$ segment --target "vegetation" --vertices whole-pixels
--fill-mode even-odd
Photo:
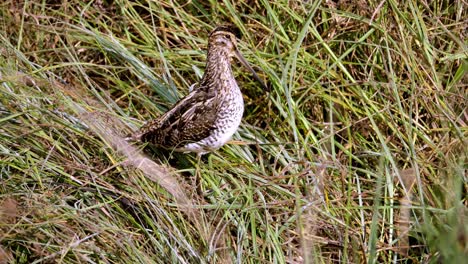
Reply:
[[[0,263],[461,263],[468,255],[466,148],[467,140],[467,1],[264,1],[146,1],[142,0],[94,1],[7,1],[0,5]],[[124,137],[147,121],[160,115],[201,78],[204,68],[207,33],[218,24],[235,24],[243,34],[239,49],[271,88],[266,92],[238,62],[233,65],[246,102],[243,124],[231,143],[198,161],[193,154],[167,153],[150,146],[125,142]]]

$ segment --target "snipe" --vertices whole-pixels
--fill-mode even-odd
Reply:
[[[244,104],[241,92],[232,72],[231,65],[231,57],[237,57],[241,63],[249,69],[257,80],[266,88],[264,84],[249,65],[237,49],[236,32],[232,27],[220,26],[209,34],[207,62],[205,72],[200,82],[192,85],[190,93],[179,101],[167,112],[160,117],[148,123],[132,136],[132,138],[157,145],[169,149],[186,152],[195,152],[199,155],[215,150],[221,147],[228,141],[238,128],[244,111]]]

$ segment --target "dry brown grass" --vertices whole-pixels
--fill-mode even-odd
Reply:
[[[105,1],[3,1],[0,13],[0,260],[12,263],[86,262],[121,263],[204,263],[219,262],[262,263],[336,263],[455,262],[464,260],[467,254],[466,194],[467,92],[466,3],[462,1],[329,1],[310,3],[302,1],[225,1],[221,2]],[[243,124],[235,141],[197,164],[191,155],[166,154],[154,148],[128,144],[123,138],[145,121],[160,115],[196,81],[203,71],[206,35],[216,24],[234,23],[244,33],[239,47],[250,62],[263,70],[261,74],[271,88],[270,92],[261,91],[249,75],[233,65],[245,95],[246,109]],[[191,178],[197,169],[200,174],[200,187],[193,186]]]

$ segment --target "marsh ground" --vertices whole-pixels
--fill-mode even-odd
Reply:
[[[464,1],[128,1],[6,1],[0,5],[0,263],[392,263],[459,263],[467,257],[466,163],[467,105],[467,7]],[[265,92],[238,63],[233,66],[246,103],[243,124],[231,143],[197,163],[193,155],[172,155],[125,142],[123,137],[170,107],[203,74],[207,33],[217,25],[231,22],[241,30],[240,50],[272,89]],[[199,186],[194,186],[193,174],[200,173]]]

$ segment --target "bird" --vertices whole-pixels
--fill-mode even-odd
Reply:
[[[240,125],[244,110],[244,103],[241,91],[235,79],[231,66],[232,59],[236,57],[253,75],[265,90],[266,86],[239,51],[237,45],[237,38],[240,38],[240,30],[230,25],[222,25],[215,28],[208,36],[208,50],[205,71],[200,81],[190,86],[188,94],[177,102],[168,111],[158,118],[148,122],[133,134],[132,138],[139,141],[148,142],[156,146],[180,152],[194,152],[199,156],[217,150],[229,141]]]

